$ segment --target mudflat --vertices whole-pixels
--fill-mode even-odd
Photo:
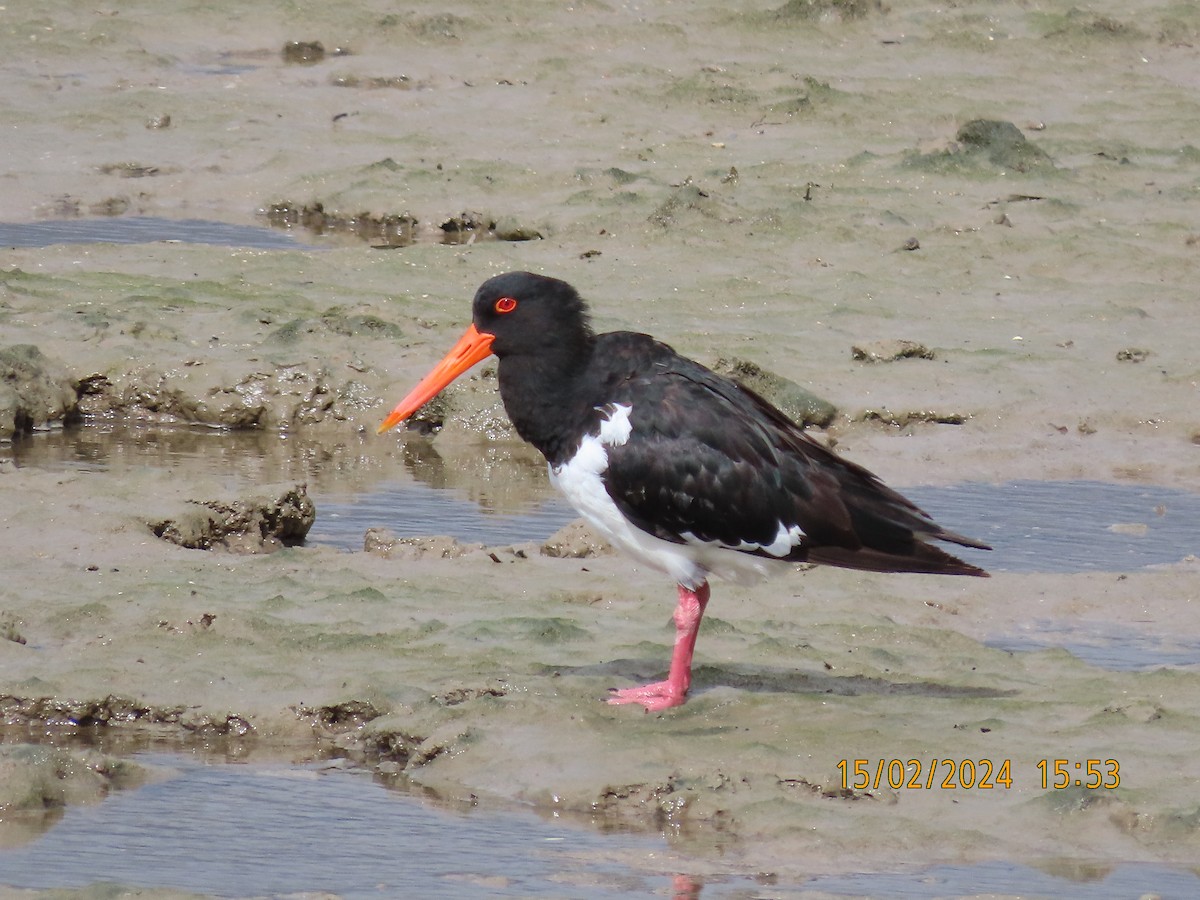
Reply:
[[[477,549],[437,540],[351,553],[301,545],[261,525],[283,508],[303,526],[297,473],[344,492],[367,491],[414,454],[438,453],[460,489],[499,504],[543,477],[509,432],[487,365],[445,399],[438,434],[374,435],[379,419],[465,327],[475,286],[497,272],[524,268],[571,280],[592,304],[597,328],[648,331],[702,362],[748,360],[837,408],[822,437],[894,486],[1019,479],[1090,479],[1200,490],[1200,310],[1196,297],[1200,177],[1199,12],[1193,4],[883,6],[856,2],[482,4],[196,5],[182,12],[144,1],[106,8],[54,1],[0,11],[3,220],[14,226],[48,219],[145,216],[251,225],[293,219],[290,250],[157,242],[0,248],[0,428],[6,441],[39,441],[40,430],[116,423],[252,430],[271,446],[250,490],[206,468],[47,470],[0,461],[0,710],[6,742],[55,729],[129,729],[295,754],[344,753],[452,798],[477,797],[667,832],[677,857],[654,864],[694,872],[806,874],[985,859],[1194,862],[1200,843],[1200,672],[1193,666],[1114,672],[1058,649],[1013,654],[983,643],[1038,621],[1125,628],[1151,638],[1200,633],[1200,564],[1185,546],[1176,565],[1133,571],[956,579],[808,569],[750,589],[718,584],[700,639],[692,700],[660,716],[602,704],[606,688],[661,674],[671,638],[672,585],[581,542],[566,556],[535,544]],[[4,751],[11,806],[31,809],[104,790],[106,769],[66,746],[86,772],[77,791],[45,778],[46,758]],[[252,538],[170,542],[162,533],[202,534],[209,509],[238,505]]]

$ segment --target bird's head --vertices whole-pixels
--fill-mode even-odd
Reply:
[[[490,278],[479,287],[473,300],[472,324],[445,356],[394,409],[378,429],[381,434],[404,421],[458,377],[492,354],[502,359],[510,355],[583,352],[583,346],[591,337],[586,307],[574,288],[565,281],[527,272],[511,272]]]

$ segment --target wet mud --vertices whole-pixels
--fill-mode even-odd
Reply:
[[[61,1],[4,12],[5,220],[18,223],[104,212],[260,224],[273,203],[355,221],[363,210],[405,210],[431,227],[458,220],[459,243],[420,240],[385,253],[362,241],[280,249],[159,242],[0,247],[0,693],[5,767],[24,807],[82,801],[125,781],[84,753],[30,746],[30,731],[149,729],[189,740],[237,739],[346,756],[452,799],[525,804],[609,827],[658,829],[672,841],[663,869],[792,878],[950,861],[1069,859],[1193,864],[1199,844],[1200,671],[1194,662],[1128,672],[1093,666],[1054,644],[1018,653],[987,641],[1043,619],[1169,637],[1200,632],[1195,556],[1136,572],[1008,573],[971,581],[805,569],[752,589],[716,584],[688,705],[653,717],[602,704],[607,688],[661,675],[670,649],[673,586],[582,540],[497,546],[364,535],[370,553],[296,544],[312,512],[296,497],[289,524],[263,530],[283,485],[369,481],[381,460],[422,457],[455,489],[501,502],[539,471],[536,459],[488,450],[512,436],[487,365],[450,392],[404,435],[376,438],[377,421],[462,331],[476,285],[499,271],[528,268],[571,280],[592,303],[596,327],[650,331],[696,359],[766,372],[839,450],[896,486],[1078,478],[1200,491],[1195,196],[1200,170],[1196,60],[1200,15],[1188,4],[1051,8],[767,2],[743,8],[616,5],[313,8],[215,3],[180,14],[147,2],[100,10]],[[129,462],[104,472],[19,466],[11,448],[59,429],[112,427],[243,430],[276,447],[250,486],[207,463],[166,473]],[[195,535],[215,503],[228,526],[190,544],[279,543],[272,553],[215,552],[161,539],[153,522]],[[1119,786],[1087,788],[1091,759],[1119,762]],[[290,40],[346,49],[288,61],[281,50]],[[1011,774],[1011,786],[982,788],[983,763]],[[1067,785],[1046,785],[1046,761],[1067,760]],[[541,239],[468,240],[492,232]]]

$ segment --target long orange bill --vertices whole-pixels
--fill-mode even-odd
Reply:
[[[404,421],[440,392],[456,378],[490,355],[494,335],[480,332],[472,324],[446,355],[412,390],[391,412],[378,429],[378,433],[382,434]]]

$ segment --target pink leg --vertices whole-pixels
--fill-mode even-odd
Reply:
[[[705,581],[695,592],[679,584],[678,589],[678,602],[674,615],[676,636],[668,678],[664,681],[653,683],[638,687],[611,691],[610,704],[640,703],[649,711],[657,711],[684,704],[690,684],[692,660],[700,623],[709,599],[709,586]]]

